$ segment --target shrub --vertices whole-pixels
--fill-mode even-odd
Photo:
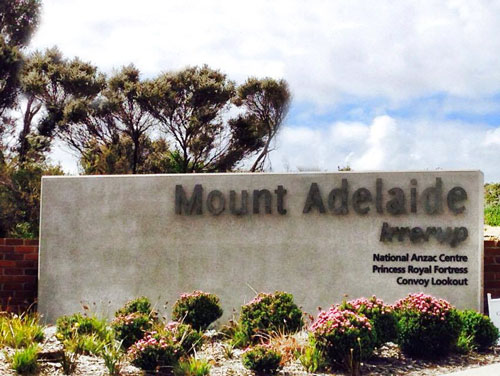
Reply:
[[[153,325],[153,321],[149,315],[142,313],[135,312],[127,315],[118,316],[113,320],[111,325],[114,331],[116,339],[122,342],[122,346],[125,348],[129,348],[133,344],[144,337],[145,332],[151,329]]]
[[[115,317],[121,316],[125,316],[134,313],[139,313],[152,316],[156,314],[152,309],[150,301],[147,297],[140,297],[129,301],[121,308],[115,312]]]
[[[95,316],[88,316],[77,313],[70,316],[63,316],[57,319],[56,324],[57,328],[56,337],[61,340],[63,339],[67,339],[75,335],[96,334],[103,339],[109,336],[109,329],[105,319],[100,319]]]
[[[281,367],[280,365],[282,357],[280,353],[266,346],[262,345],[258,345],[245,351],[242,356],[242,360],[243,364],[246,368],[251,370],[259,374],[267,375],[271,374],[275,374],[279,371]]]
[[[16,350],[11,360],[12,362],[12,368],[18,373],[23,374],[30,373],[34,373],[38,367],[37,368],[37,363],[39,348],[37,344],[32,344],[26,348],[18,350]]]
[[[348,310],[366,316],[372,324],[376,334],[377,339],[376,346],[378,347],[387,342],[397,342],[397,321],[392,306],[384,304],[383,300],[377,299],[374,295],[370,299],[362,298],[345,302],[345,300],[339,307],[340,310]]]
[[[190,325],[177,322],[169,322],[169,323],[165,325],[164,330],[165,331],[159,330],[159,332],[166,335],[170,334],[173,339],[181,346],[185,354],[192,354],[201,348],[203,342],[203,338],[202,334],[198,331],[193,329]]]
[[[395,303],[395,307],[398,317],[398,342],[402,351],[407,355],[418,358],[438,358],[446,355],[456,346],[461,328],[461,322],[458,313],[451,304],[444,300],[435,298],[429,295],[420,294],[411,294]]]
[[[39,317],[35,314],[24,314],[22,315],[6,315],[0,317],[0,347],[7,346],[14,348],[26,347],[31,345],[36,342],[42,342],[44,338],[43,326],[39,325]]]
[[[495,205],[497,206],[486,206],[484,209],[484,220],[485,224],[492,226],[500,226],[500,205]]]
[[[348,371],[355,372],[359,370],[360,362],[365,359],[371,356],[376,344],[376,334],[370,322],[367,317],[348,310],[340,310],[337,306],[332,306],[329,310],[320,312],[311,329],[317,348],[324,353],[327,360],[330,364],[338,364],[344,366]]]
[[[275,292],[274,294],[260,293],[251,301],[242,307],[239,321],[241,329],[248,338],[255,340],[258,334],[267,333],[278,332],[282,334],[297,332],[303,327],[302,312],[294,302],[291,294],[283,292]]]
[[[472,310],[459,311],[460,318],[462,323],[462,330],[460,336],[462,338],[466,338],[470,337],[474,346],[479,350],[483,351],[495,345],[499,337],[499,331],[492,322],[489,317]],[[459,342],[463,343],[464,339]]]
[[[198,359],[191,357],[183,361],[181,360],[174,369],[174,376],[202,376],[209,375],[211,366],[206,360],[202,359]]]
[[[157,333],[157,332],[146,333],[143,339],[141,339],[132,345],[127,352],[131,360],[132,364],[144,370],[149,371],[157,370],[166,367],[172,367],[176,365],[183,352],[182,348],[169,336],[165,336]]]
[[[326,367],[327,363],[323,352],[317,348],[316,343],[313,336],[312,338],[311,336],[309,345],[304,348],[301,353],[299,357],[300,362],[308,372],[314,373],[323,369]]]
[[[210,324],[222,316],[223,311],[221,307],[219,299],[216,295],[199,291],[195,291],[190,294],[182,294],[180,298],[175,303],[173,307],[173,320],[191,325],[196,330],[206,330]]]

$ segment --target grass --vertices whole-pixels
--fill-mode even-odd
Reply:
[[[38,366],[37,362],[39,350],[38,344],[33,344],[23,349],[16,350],[11,360],[12,367],[17,373],[22,374],[34,373],[37,370]]]
[[[178,364],[174,369],[174,376],[204,376],[209,374],[211,366],[206,360],[202,359],[198,359],[191,357],[186,360],[181,360]]]
[[[43,326],[39,324],[39,315],[26,313],[21,315],[10,315],[0,316],[0,348],[5,347],[9,347],[18,349],[20,348],[27,347],[44,340]]]

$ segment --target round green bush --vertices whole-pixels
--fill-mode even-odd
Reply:
[[[115,338],[119,341],[122,341],[122,346],[125,348],[129,348],[133,344],[144,337],[145,333],[153,327],[153,321],[149,315],[143,313],[135,312],[127,315],[122,315],[118,316],[112,321],[111,326],[115,334]]]
[[[148,371],[161,370],[162,367],[172,367],[176,365],[183,352],[179,345],[169,336],[164,336],[155,332],[151,332],[146,334],[143,339],[139,340],[130,347],[127,352],[132,364],[139,368]]]
[[[115,316],[124,316],[128,315],[132,313],[141,313],[147,315],[154,315],[149,299],[146,297],[140,297],[129,301],[121,308],[115,312]]]
[[[195,354],[201,347],[203,343],[203,338],[202,334],[198,331],[194,329],[189,325],[173,321],[166,324],[165,327],[165,331],[172,333],[172,337],[176,339],[175,340],[182,348],[185,354]]]
[[[242,358],[242,362],[245,367],[253,371],[258,374],[265,375],[272,375],[277,373],[281,368],[280,362],[281,364],[282,357],[280,353],[268,347],[263,345],[259,345],[249,349],[243,353]]]
[[[333,306],[327,311],[323,311],[319,313],[318,317],[312,325],[311,329],[317,349],[323,352],[329,364],[334,365],[340,365],[351,371],[359,366],[360,362],[368,358],[372,355],[377,342],[376,333],[367,317],[349,310],[341,310],[337,306]]]
[[[499,337],[499,331],[495,326],[489,317],[472,310],[465,310],[459,312],[462,325],[462,329],[461,336],[465,338],[471,337],[473,345],[479,350],[482,351],[486,350],[496,344]]]
[[[222,316],[223,311],[221,307],[219,299],[216,295],[199,291],[195,291],[190,294],[182,294],[180,298],[174,304],[172,313],[174,321],[177,321],[191,325],[196,330],[206,330],[210,324]]]
[[[383,300],[377,299],[374,295],[370,299],[364,298],[348,301],[344,301],[339,307],[340,310],[348,310],[366,316],[370,321],[376,333],[377,340],[376,347],[379,347],[388,342],[397,342],[397,320],[392,306],[384,304]]]
[[[405,298],[400,300],[395,304],[395,308],[398,318],[398,343],[403,353],[409,356],[417,358],[432,359],[443,357],[450,353],[456,346],[461,329],[461,322],[460,317],[457,311],[451,304],[444,300],[435,298],[429,295],[420,294],[411,294]]]
[[[274,294],[260,293],[251,301],[241,308],[239,323],[241,329],[249,338],[253,339],[257,338],[259,334],[265,333],[269,334],[274,332],[279,333],[293,333],[299,331],[303,326],[302,312],[298,306],[294,303],[292,294],[277,291]]]

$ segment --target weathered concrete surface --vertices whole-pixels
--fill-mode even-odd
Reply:
[[[130,298],[146,294],[161,307],[165,301],[170,302],[168,312],[180,293],[199,289],[217,294],[223,303],[226,318],[255,295],[253,291],[285,290],[294,294],[296,302],[314,315],[318,306],[325,308],[347,295],[353,298],[375,294],[390,303],[408,293],[422,291],[448,299],[459,307],[480,308],[482,287],[483,218],[483,174],[478,171],[434,171],[427,172],[260,174],[210,174],[127,176],[43,177],[42,194],[38,309],[50,323],[59,316],[80,311],[82,302],[95,303],[109,315]],[[428,227],[467,227],[469,237],[454,247],[432,239],[415,243],[404,241],[380,242],[381,228],[385,221],[391,226]],[[190,198],[195,184],[203,184],[203,199],[213,189],[221,190],[226,200],[226,209],[221,215],[211,215],[204,204],[202,215],[179,215],[175,213],[175,187],[180,184]],[[389,254],[397,255],[467,255],[468,262],[373,262],[373,254]],[[436,178],[442,178],[444,212],[431,215],[425,213],[422,191],[436,184]],[[348,215],[336,215],[328,212],[328,192],[341,186],[343,178],[348,180]],[[408,286],[396,284],[397,277],[412,278],[467,278],[468,286]],[[253,189],[268,189],[272,194],[272,214],[256,214],[251,214]],[[248,190],[250,215],[235,216],[228,212],[230,190],[235,190],[239,199],[242,189]],[[408,274],[406,268],[411,265],[420,267],[437,265],[468,268],[466,274]],[[406,214],[389,215],[385,206],[390,197],[387,191],[394,186],[404,190]],[[302,211],[312,182],[318,184],[327,213],[321,214],[315,207],[307,214]],[[353,211],[353,191],[364,186],[373,193],[373,203],[360,205],[371,207],[365,216]],[[457,185],[467,192],[467,200],[455,203],[455,207],[466,206],[462,214],[453,214],[447,207],[446,194]],[[377,213],[375,205],[376,178],[383,179],[384,214]],[[283,197],[286,214],[277,214],[277,185],[281,185],[288,191]],[[410,192],[412,178],[417,180],[417,213],[411,213]],[[405,268],[405,273],[373,273],[373,265]]]

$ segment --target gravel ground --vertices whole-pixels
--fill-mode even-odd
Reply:
[[[453,355],[442,361],[433,362],[410,359],[401,354],[396,345],[389,344],[376,352],[374,358],[364,364],[361,370],[363,375],[397,375],[418,376],[441,375],[488,364],[500,363],[500,346],[487,353],[474,353],[467,355]],[[242,350],[233,349],[231,360],[227,357],[224,344],[218,341],[212,341],[204,345],[197,356],[208,360],[212,365],[210,376],[249,376],[253,373],[243,367],[241,361]],[[42,346],[39,376],[59,376],[64,374],[59,361],[62,348],[55,336],[55,327],[48,327],[46,331],[46,339]],[[86,356],[81,356],[78,361],[77,368],[73,375],[108,375],[103,360],[96,357]],[[298,360],[286,365],[279,374],[283,376],[297,376],[314,375],[305,371]],[[13,353],[13,349],[5,349],[0,352],[0,376],[15,376],[15,372],[11,370],[6,358]],[[125,363],[121,374],[125,376],[133,376],[144,375],[143,372],[127,363]],[[326,373],[317,373],[316,376],[337,375],[344,375],[341,371],[333,371]],[[297,341],[302,342],[305,337],[300,335]]]

